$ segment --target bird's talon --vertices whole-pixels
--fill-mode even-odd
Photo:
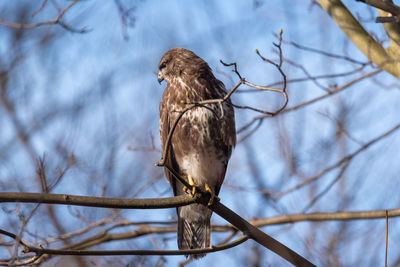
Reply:
[[[209,193],[210,193],[211,196],[209,200],[207,205],[210,206],[213,204],[215,197],[217,197],[218,198],[213,191],[208,185],[209,184],[205,184],[205,191]]]
[[[188,181],[189,185],[194,186],[195,186],[194,180],[193,179],[191,175],[188,175]]]
[[[209,184],[205,184],[205,191],[211,193],[209,194],[213,194],[213,192],[209,186],[207,185]]]
[[[188,182],[191,187],[192,185],[192,195],[195,195],[196,191],[196,189],[198,186],[194,181],[191,175],[188,175]]]

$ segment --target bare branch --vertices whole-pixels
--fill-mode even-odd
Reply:
[[[341,59],[352,63],[358,64],[362,66],[369,64],[370,63],[366,62],[359,61],[350,57],[336,54],[313,48],[305,46],[302,45],[295,42],[289,41],[283,41],[284,44],[291,45],[297,48],[302,50],[307,51],[314,53],[323,55],[324,56],[337,59]]]
[[[31,246],[24,244],[24,253],[34,252],[38,255],[42,255],[46,254],[51,255],[75,255],[82,256],[95,255],[99,256],[126,255],[189,255],[203,253],[210,253],[219,251],[229,249],[238,245],[248,240],[248,236],[243,236],[233,241],[225,244],[220,245],[216,245],[209,248],[198,249],[180,250],[72,250],[52,249],[40,248]],[[0,229],[0,234],[5,234],[11,237],[16,235],[13,234]]]
[[[189,195],[183,195],[171,198],[157,199],[125,199],[89,197],[54,194],[20,193],[6,193],[2,192],[0,195],[0,202],[27,202],[53,204],[60,204],[117,208],[140,208],[144,209],[155,208],[169,208],[185,204],[200,203],[207,206],[216,213],[235,226],[239,230],[249,237],[293,264],[303,266],[315,266],[304,258],[287,247],[255,227],[215,199],[211,206],[208,206],[208,198],[204,199],[201,194],[196,194],[193,198]],[[168,255],[195,254],[213,251],[187,250],[189,251],[172,251],[168,252],[150,251],[145,250],[134,252],[139,254],[126,254],[133,251],[95,251],[90,254],[86,251],[74,251],[74,253],[69,250],[56,250],[40,249],[27,246],[30,252],[35,252],[39,254],[79,255]]]
[[[270,218],[260,219],[255,219],[250,221],[255,225],[260,226],[283,224],[291,223],[295,222],[316,221],[344,221],[355,220],[378,219],[382,219],[388,217],[400,217],[400,208],[396,209],[386,210],[360,211],[338,212],[329,212],[303,213],[288,215],[283,215]]]
[[[11,192],[0,192],[0,203],[11,202],[36,203],[72,205],[107,208],[128,209],[142,209],[169,208],[187,205],[195,203],[202,198],[200,194],[196,194],[195,196],[183,195],[174,197],[164,198],[133,199],[114,198],[94,197],[60,194],[31,193]]]
[[[36,10],[32,15],[32,17],[34,17],[43,10],[46,5],[48,1],[49,0],[43,0],[43,1],[39,9]]]
[[[1,19],[0,20],[0,24],[6,25],[6,26],[19,29],[30,29],[42,26],[48,25],[52,25],[57,24],[70,31],[75,32],[82,33],[86,33],[87,31],[86,29],[76,30],[73,29],[61,21],[62,18],[69,9],[76,4],[80,0],[75,0],[72,2],[63,9],[60,12],[55,19],[52,20],[39,22],[31,24],[23,24],[11,22]],[[41,11],[46,3],[46,2],[47,1],[43,2],[41,7],[33,14],[35,15]]]
[[[292,250],[257,228],[229,209],[218,201],[214,201],[209,208],[226,220],[239,230],[241,231],[250,238],[267,248],[278,255],[296,266],[316,266]]]
[[[394,5],[392,1],[372,0],[355,0],[361,2],[362,2],[366,4],[380,9],[390,13],[394,16],[400,16],[400,7]]]
[[[370,72],[362,75],[359,77],[349,82],[330,91],[329,91],[325,94],[310,100],[286,109],[285,109],[275,115],[282,114],[296,110],[312,104],[324,99],[330,96],[338,93],[346,89],[360,81],[379,73],[383,70],[380,69],[376,69],[376,70]],[[266,115],[262,115],[260,116],[254,117],[252,120],[247,123],[237,130],[237,133],[240,133],[248,128],[256,122],[264,119],[269,117],[271,116]]]

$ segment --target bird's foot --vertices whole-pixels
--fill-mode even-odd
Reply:
[[[209,193],[210,193],[211,196],[209,200],[207,205],[210,206],[213,204],[214,200],[220,201],[218,200],[220,200],[218,196],[216,196],[214,191],[210,188],[208,184],[206,182],[205,187],[205,191]]]

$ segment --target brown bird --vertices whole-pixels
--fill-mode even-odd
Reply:
[[[222,110],[220,104],[208,104],[196,107],[186,112],[179,121],[173,133],[165,163],[176,171],[193,186],[193,191],[198,187],[209,192],[214,196],[218,195],[223,182],[227,167],[236,139],[234,112],[231,102],[228,100],[222,103]],[[187,107],[188,103],[196,103],[206,100],[223,98],[226,94],[225,86],[222,82],[216,79],[207,63],[191,51],[183,48],[173,48],[165,53],[162,57],[159,64],[158,80],[160,84],[164,79],[167,83],[159,108],[159,127],[160,137],[163,153],[168,134],[180,111]],[[178,249],[187,249],[206,248],[210,246],[210,219],[213,211],[200,204],[193,204],[177,208],[178,224]],[[166,178],[170,183],[175,195],[188,194],[187,189],[170,174],[168,170],[164,169]],[[201,258],[205,254],[195,254],[194,258]]]

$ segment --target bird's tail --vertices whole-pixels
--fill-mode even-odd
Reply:
[[[184,217],[178,216],[178,245],[179,249],[185,249],[208,248],[210,245],[210,216],[205,215],[206,218],[198,218],[196,215],[197,218]],[[190,256],[196,259],[206,256],[205,254],[194,254]],[[198,203],[193,205],[199,205]]]

